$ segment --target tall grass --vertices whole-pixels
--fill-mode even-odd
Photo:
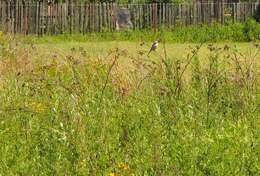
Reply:
[[[37,48],[33,44],[28,49],[21,41],[11,40],[5,36],[1,36],[1,49],[0,106],[0,175],[7,175],[184,175],[255,175],[259,174],[258,150],[259,146],[259,80],[259,46],[255,43],[246,55],[235,49],[228,46],[220,48],[211,44],[206,44],[210,53],[206,60],[199,58],[200,45],[194,48],[190,48],[185,58],[168,58],[166,45],[163,53],[153,53],[154,57],[148,58],[144,53],[139,53],[138,57],[132,57],[131,53],[119,48],[110,50],[105,58],[91,58],[85,54],[84,48],[74,48],[66,53],[53,53],[52,58],[44,58],[32,59],[31,55],[37,55]],[[128,59],[131,63],[127,65],[121,61]]]

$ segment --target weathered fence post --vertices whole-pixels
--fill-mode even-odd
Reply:
[[[152,6],[152,27],[154,31],[155,33],[157,29],[157,17],[158,19],[157,14],[157,3],[153,3]]]
[[[112,31],[116,30],[116,20],[118,4],[116,3],[76,3],[72,0],[65,0],[65,2],[53,3],[46,3],[46,1],[36,1],[30,0],[26,1],[14,0],[10,1],[0,0],[0,30],[11,33],[33,34],[42,35],[46,33],[51,34],[58,34],[67,31],[70,33],[77,32],[83,33],[90,32],[101,32],[105,30]],[[154,3],[150,4],[127,4],[127,7],[130,11],[134,31],[139,29],[150,28],[155,32],[160,27],[164,26],[169,28],[176,25],[183,24],[181,25],[200,24],[211,24],[214,20],[224,25],[226,17],[230,19],[234,22],[243,22],[255,14],[259,2],[228,3],[224,3],[223,0],[218,1],[214,1],[209,3],[200,2],[191,4]]]

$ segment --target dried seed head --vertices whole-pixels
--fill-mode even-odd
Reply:
[[[230,49],[230,46],[226,45],[224,46],[224,50],[226,50],[226,51]]]

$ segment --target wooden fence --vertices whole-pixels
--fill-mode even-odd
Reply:
[[[125,4],[125,5],[113,3],[67,3],[49,4],[45,2],[24,2],[19,0],[11,1],[0,0],[0,30],[12,33],[35,34],[39,35],[46,34],[57,34],[65,32],[71,33],[76,32],[84,33],[91,32],[112,31],[116,30],[117,14],[117,10],[120,8],[124,8],[129,9],[131,16],[131,21],[133,25],[133,29],[138,29],[151,28],[156,29],[161,26],[170,27],[177,25],[208,24],[218,22],[223,24],[228,21],[237,22],[244,22],[246,19],[254,14],[259,3],[204,3],[182,4],[159,3],[149,4]]]

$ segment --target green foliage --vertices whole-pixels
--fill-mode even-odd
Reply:
[[[33,42],[29,45],[18,40],[11,40],[5,36],[0,39],[4,45],[5,53],[0,55],[0,96],[1,100],[0,105],[0,175],[154,175],[257,175],[259,171],[258,149],[259,133],[259,80],[257,76],[259,57],[241,53],[240,51],[227,45],[221,48],[212,44],[205,46],[210,53],[203,58],[199,55],[201,46],[192,47],[183,58],[168,58],[166,48],[164,53],[153,53],[153,57],[149,58],[140,52],[133,58],[133,54],[119,48],[112,49],[107,53],[107,57],[89,57],[87,49],[76,46],[69,50],[55,53],[42,53]],[[259,47],[256,43],[250,54],[259,51]],[[169,35],[161,33],[162,41]],[[210,28],[204,28],[210,31],[208,35],[213,35]],[[181,37],[188,35],[183,33]]]
[[[244,29],[244,32],[246,36],[249,41],[255,40],[259,39],[257,40],[260,40],[260,24],[255,21],[256,20],[250,19],[246,22]]]
[[[152,41],[163,36],[167,41],[172,43],[185,42],[192,42],[196,43],[201,42],[219,42],[223,41],[244,42],[260,39],[260,24],[254,20],[250,18],[245,24],[239,23],[227,23],[226,25],[214,24],[210,26],[206,25],[196,26],[185,26],[187,27],[180,26],[176,26],[172,28],[160,28],[157,32],[153,32],[150,30],[129,31],[115,32],[107,32],[104,28],[104,32],[98,33],[76,34],[72,34],[66,33],[56,36],[46,36],[38,38],[32,37],[29,36],[26,40],[32,40],[35,42],[47,42],[52,41],[56,42],[71,41],[82,41],[80,42],[89,41],[138,41],[141,39],[148,41]]]

